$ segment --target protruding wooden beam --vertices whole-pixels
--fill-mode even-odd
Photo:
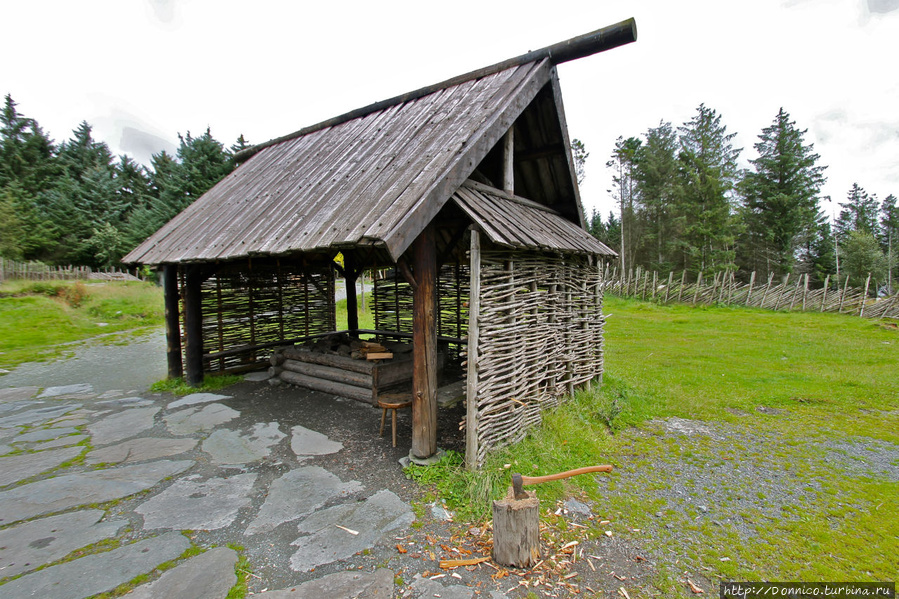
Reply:
[[[413,389],[412,412],[412,456],[423,459],[433,456],[437,450],[437,358],[436,295],[437,261],[434,225],[429,223],[412,244],[412,261],[417,285],[413,288]]]
[[[626,20],[565,41],[500,62],[420,89],[366,106],[286,135],[238,152],[233,158],[239,163],[244,162],[263,149],[328,127],[332,127],[392,106],[418,99],[440,90],[472,80],[482,78],[521,65],[546,59],[553,65],[585,57],[637,41],[637,32],[635,20],[631,18]]]
[[[163,277],[165,321],[165,329],[167,344],[167,370],[168,378],[173,379],[183,377],[182,353],[179,307],[178,272],[177,264],[165,264],[163,268]]]

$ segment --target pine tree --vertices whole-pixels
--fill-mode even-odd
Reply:
[[[154,199],[150,206],[134,208],[128,220],[126,240],[129,248],[136,246],[187,207],[233,170],[232,156],[212,135],[208,128],[202,136],[194,137],[188,132],[185,136],[179,135],[180,145],[175,157],[163,152],[152,157],[151,162],[150,189]]]
[[[734,268],[734,242],[737,230],[731,197],[737,178],[737,159],[741,150],[733,148],[732,141],[736,134],[729,134],[716,111],[701,104],[693,118],[679,128],[680,138],[679,166],[680,178],[675,209],[675,219],[681,232],[678,242],[683,253],[684,266],[695,272],[708,272]]]
[[[780,275],[792,272],[796,263],[798,249],[815,234],[819,213],[819,192],[826,179],[822,173],[826,167],[816,165],[820,155],[813,153],[813,144],[805,144],[803,138],[807,131],[797,129],[789,114],[781,107],[771,126],[764,128],[755,147],[759,154],[759,158],[749,161],[755,169],[745,173],[739,187],[744,203],[743,216],[751,246],[741,249],[757,257],[746,261],[766,276],[770,271]]]
[[[899,276],[899,259],[897,259],[897,246],[899,246],[899,205],[897,205],[897,198],[891,194],[886,197],[881,206],[880,230],[882,247],[887,257],[888,272],[887,288],[889,293],[893,292],[896,280]]]
[[[5,219],[2,244],[8,257],[31,259],[41,259],[56,243],[48,218],[37,206],[37,196],[52,186],[60,171],[55,155],[56,148],[34,119],[21,115],[11,96],[7,94],[0,118],[0,195],[3,199]]]
[[[632,137],[626,139],[619,137],[616,141],[615,147],[606,167],[613,169],[613,184],[616,190],[614,193],[617,197],[620,213],[620,229],[619,260],[622,271],[633,266],[631,262],[635,242],[639,237],[639,232],[635,230],[635,222],[634,215],[638,185],[636,175],[638,154],[642,142],[638,138]]]
[[[678,167],[677,156],[678,144],[677,135],[670,122],[662,121],[657,128],[650,128],[645,135],[645,142],[640,148],[637,162],[636,177],[639,187],[640,213],[637,218],[642,222],[642,251],[638,251],[639,255],[645,255],[648,268],[664,271],[671,269],[673,265],[670,256],[670,245],[675,234],[671,220],[671,210],[678,184]]]
[[[571,142],[571,151],[578,185],[582,184],[586,177],[585,168],[586,161],[589,155],[583,142],[578,139],[573,139]]]
[[[818,215],[811,234],[804,236],[802,247],[798,251],[799,265],[796,269],[801,273],[807,274],[814,282],[823,284],[828,275],[836,274],[836,249],[831,225],[827,217],[823,214]]]
[[[23,226],[18,214],[15,198],[9,187],[2,187],[0,191],[0,257],[17,260],[22,259],[23,255],[22,241],[23,235]]]
[[[853,231],[863,231],[875,237],[878,231],[878,217],[879,207],[876,196],[870,195],[856,183],[854,182],[847,195],[847,202],[839,204],[842,209],[836,223],[836,229],[841,241]]]

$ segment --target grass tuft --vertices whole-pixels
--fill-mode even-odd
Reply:
[[[206,375],[203,384],[199,386],[192,386],[185,382],[183,378],[165,379],[156,382],[151,385],[149,391],[156,393],[170,393],[178,396],[182,396],[195,393],[216,391],[240,382],[244,379],[242,375]]]

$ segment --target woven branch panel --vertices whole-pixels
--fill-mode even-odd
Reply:
[[[332,270],[326,266],[304,268],[298,264],[255,261],[232,263],[219,266],[214,274],[203,283],[201,288],[203,321],[204,371],[235,370],[267,358],[272,349],[258,346],[336,330],[334,306],[334,280]],[[209,355],[228,352],[222,356]]]
[[[467,329],[468,312],[469,274],[469,265],[453,262],[444,265],[438,270],[437,291],[439,308],[437,312],[437,335],[462,339]],[[397,269],[393,269],[374,281],[374,307],[375,329],[382,331],[393,331],[411,334],[413,330],[413,295],[412,288]],[[462,344],[449,344],[451,356],[455,358],[462,350]]]
[[[599,268],[581,256],[560,256],[506,251],[482,252],[479,322],[477,397],[477,464],[481,464],[489,451],[520,440],[531,426],[540,423],[544,409],[558,405],[576,386],[600,376],[603,370],[603,347],[602,285]]]

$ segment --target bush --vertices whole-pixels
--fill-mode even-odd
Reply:
[[[74,308],[79,308],[90,295],[86,287],[83,282],[77,281],[75,284],[70,286],[61,288],[59,294],[66,302],[70,306]]]

